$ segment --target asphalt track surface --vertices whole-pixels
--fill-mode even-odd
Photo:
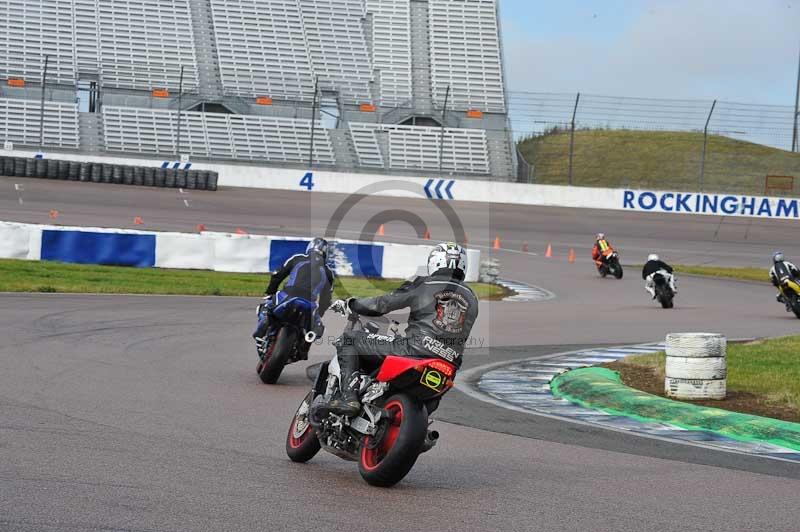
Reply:
[[[308,386],[303,365],[289,366],[277,387],[262,386],[254,372],[255,358],[249,340],[255,302],[240,298],[224,298],[0,294],[0,530],[297,530],[323,527],[333,530],[757,530],[798,530],[800,466],[636,437],[509,411],[451,391],[436,415],[441,444],[423,456],[404,482],[389,490],[372,489],[360,480],[355,465],[323,453],[304,466],[287,461],[282,447],[290,418]],[[800,322],[786,314],[767,285],[681,277],[675,311],[662,311],[650,302],[632,268],[622,281],[598,279],[585,257],[594,231],[603,230],[621,248],[626,262],[639,262],[654,248],[670,262],[766,265],[772,248],[782,248],[792,257],[795,224],[543,208],[454,204],[473,245],[485,246],[498,234],[507,250],[496,251],[504,276],[552,290],[557,298],[541,303],[482,303],[475,345],[465,358],[466,367],[569,350],[584,345],[617,344],[659,340],[669,331],[710,330],[734,337],[765,336],[797,332]],[[131,227],[134,215],[143,217],[146,229],[191,230],[200,222],[212,230],[244,229],[256,233],[305,235],[322,232],[344,196],[268,191],[223,190],[207,193],[2,178],[0,182],[0,220],[47,223],[49,209],[60,210],[59,224]],[[356,236],[374,213],[403,209],[420,215],[436,238],[446,238],[449,225],[433,202],[369,197],[343,219],[338,237]],[[386,222],[387,238],[400,241],[417,240],[406,223]],[[550,242],[556,251],[554,259],[517,251],[525,241],[538,254]],[[310,362],[326,359],[332,351],[325,345],[315,346]],[[564,257],[569,246],[578,249],[579,261],[569,265]],[[342,322],[331,318],[327,332],[339,331]]]

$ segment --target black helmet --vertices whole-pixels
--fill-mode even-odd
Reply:
[[[306,249],[306,254],[310,254],[314,253],[320,255],[323,260],[327,260],[329,244],[327,240],[318,237],[311,240],[308,245]]]

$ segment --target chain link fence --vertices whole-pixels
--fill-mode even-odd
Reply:
[[[800,154],[792,152],[794,120],[794,107],[788,106],[747,104],[717,101],[649,99],[573,94],[510,92],[509,97],[510,116],[518,145],[519,169],[518,180],[528,182],[585,186],[622,187],[782,195],[800,194]]]

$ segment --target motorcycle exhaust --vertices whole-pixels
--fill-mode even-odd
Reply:
[[[437,443],[439,438],[439,433],[434,430],[432,431],[428,431],[422,446],[422,453],[426,452],[432,449]]]
[[[314,342],[315,341],[317,337],[315,332],[313,331],[308,331],[305,335],[305,341],[310,344]]]

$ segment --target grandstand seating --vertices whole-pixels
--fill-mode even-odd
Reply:
[[[362,123],[350,123],[349,127],[360,165],[368,167],[386,167],[394,169],[427,170],[437,170],[439,166],[440,149],[442,138],[441,128]],[[445,128],[443,141],[445,150],[441,150],[442,170],[464,173],[489,174],[489,161],[485,131],[477,129]],[[388,134],[388,165],[385,163],[376,134]]]
[[[185,67],[183,89],[191,92],[197,88],[197,68],[189,7],[189,0],[99,0],[97,4],[98,54],[103,84],[116,87],[148,89],[167,88],[177,90],[181,65]]]
[[[0,4],[0,72],[11,78],[21,78],[27,81],[37,81],[41,79],[44,63],[45,55],[49,55],[48,76],[52,82],[75,83],[75,42],[73,32],[73,8],[71,0],[3,0]]]
[[[212,13],[223,87],[226,93],[242,95],[259,95],[290,99],[301,99],[310,100],[313,94],[314,81],[305,39],[300,10],[295,0],[211,0]]]
[[[187,92],[197,88],[197,69],[188,0],[49,0],[4,0],[0,5],[0,70],[9,77],[20,77],[30,81],[38,81],[42,75],[45,54],[49,56],[48,82],[74,85],[81,72],[97,76],[104,86],[131,89],[178,88],[180,66],[185,66],[184,85]]]
[[[302,163],[307,162],[310,140],[311,120],[241,115],[229,115],[194,112],[183,112],[181,116],[181,153],[188,153],[198,157],[233,158],[279,162]],[[107,150],[115,152],[129,152],[159,154],[172,154],[176,149],[177,115],[175,111],[105,106],[103,110],[103,120]],[[318,124],[314,139],[314,160],[316,164],[332,165],[336,162],[328,132]]]
[[[379,84],[380,104],[390,106],[407,103],[412,97],[411,56],[410,3],[391,0],[366,0],[367,12],[372,14],[372,68],[379,73]]]
[[[34,100],[12,99],[2,98],[0,102],[0,146],[5,141],[10,141],[19,146],[38,147],[40,138],[40,102]],[[46,102],[44,117],[44,146],[52,148],[77,149],[79,145],[78,114],[77,105],[55,102]]]
[[[429,12],[429,29],[432,91],[436,103],[442,106],[448,84],[451,90],[447,107],[455,109],[466,109],[475,108],[483,111],[504,113],[506,109],[496,8],[496,0],[428,0]]]
[[[371,78],[370,63],[361,23],[364,12],[363,0],[304,0],[300,2],[283,0],[211,0],[212,11],[223,86],[227,93],[243,95],[261,95],[286,99],[312,99],[315,76],[319,77],[321,89],[337,90],[344,100],[358,102],[370,100],[369,82]]]
[[[365,102],[371,99],[369,84],[371,77],[370,61],[361,20],[364,15],[364,0],[303,0],[299,2],[309,55],[314,74],[319,77],[321,89],[327,88],[338,91],[344,101],[357,102]]]

